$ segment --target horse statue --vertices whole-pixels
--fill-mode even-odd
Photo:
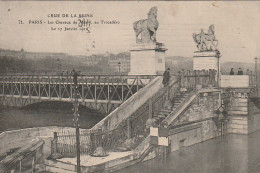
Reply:
[[[151,43],[151,42],[155,43],[156,41],[156,32],[159,26],[159,23],[157,19],[157,7],[153,7],[149,10],[148,14],[148,18],[137,21],[133,23],[133,28],[135,32],[136,36],[136,43]],[[138,38],[139,34],[141,34],[141,39]]]
[[[199,51],[210,51],[214,50],[213,51],[217,50],[218,41],[216,40],[214,32],[214,25],[210,25],[208,30],[208,34],[204,33],[203,29],[201,29],[201,32],[199,34],[193,33],[193,38],[195,42],[196,44],[197,42],[197,47]]]

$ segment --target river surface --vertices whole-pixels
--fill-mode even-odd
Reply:
[[[258,131],[249,135],[227,135],[223,138],[220,137],[194,145],[189,147],[185,147],[175,152],[169,154],[166,160],[164,158],[160,157],[131,166],[117,172],[118,173],[185,173],[260,173],[260,131]]]
[[[51,126],[73,127],[73,113],[72,108],[73,108],[71,103],[53,102],[47,102],[45,103],[37,104],[26,107],[21,109],[13,108],[8,108],[0,107],[0,132],[8,130],[36,127]],[[86,108],[87,107],[80,106],[79,110],[80,112],[80,118],[79,120],[81,128],[90,128],[102,119],[103,119],[105,115],[99,112],[94,111]]]

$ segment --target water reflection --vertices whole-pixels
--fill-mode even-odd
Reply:
[[[163,158],[158,158],[135,165],[124,169],[117,172],[124,173],[134,172],[137,173],[160,173],[158,172],[167,173],[221,173],[248,173],[246,172],[255,173],[260,172],[260,131],[258,131],[249,135],[239,135],[231,134],[227,135],[223,138],[219,137],[193,146],[183,148],[175,152],[171,153],[165,162]]]
[[[73,120],[72,103],[52,102],[47,102],[20,109],[10,108],[6,108],[0,107],[0,131],[11,130],[15,129],[35,127],[50,126],[54,126],[73,127],[73,123],[72,118]],[[85,107],[80,107],[80,122],[81,128],[90,128],[102,119],[105,115],[101,113],[88,109]]]

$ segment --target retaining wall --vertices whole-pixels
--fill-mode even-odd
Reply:
[[[33,140],[34,138],[39,137],[43,138],[45,143],[44,146],[43,150],[44,156],[45,158],[49,156],[51,153],[51,138],[53,138],[53,133],[58,131],[71,129],[73,128],[63,127],[38,127],[34,128],[31,128],[16,130],[2,132],[0,135],[0,156],[4,155],[12,149],[21,147],[23,145]]]

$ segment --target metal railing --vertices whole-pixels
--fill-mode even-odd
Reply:
[[[124,120],[113,129],[109,130],[102,129],[88,130],[81,130],[80,134],[81,154],[84,155],[90,155],[94,152],[97,147],[101,147],[105,149],[105,151],[116,151],[124,149],[128,150],[136,148],[148,135],[148,130],[146,126],[146,123],[148,119],[153,117],[153,115],[158,113],[162,109],[167,98],[165,90],[167,88],[162,88],[157,92],[143,104],[129,117]],[[61,153],[64,156],[75,156],[76,152],[75,138],[76,140],[75,132],[69,132],[62,132],[57,134],[56,143],[57,152]],[[170,97],[174,97],[179,91],[180,86],[179,81],[175,81],[170,84],[169,89],[170,93]]]
[[[126,130],[122,129],[122,128],[123,127],[117,129],[109,131],[95,130],[84,130],[80,131],[80,151],[81,155],[92,155],[94,152],[96,148],[101,147],[105,149],[105,151],[115,151],[118,146],[122,145],[122,140],[123,142],[126,138],[126,134],[121,132]],[[58,135],[54,135],[54,139],[52,143],[52,149],[53,149],[52,153],[59,152],[62,156],[67,157],[72,157],[76,156],[76,135],[74,131],[63,131],[58,133],[56,134]]]

